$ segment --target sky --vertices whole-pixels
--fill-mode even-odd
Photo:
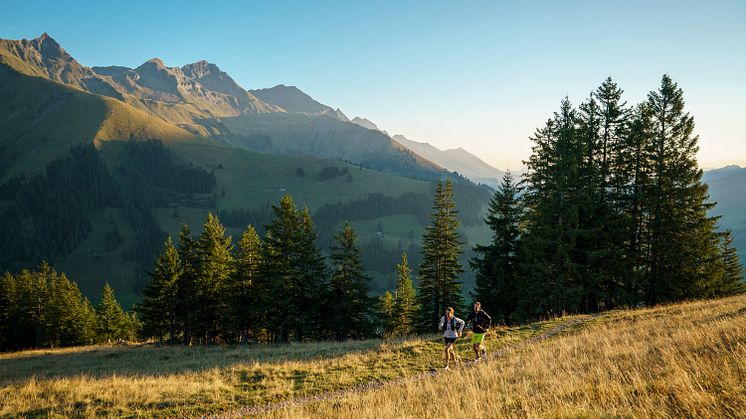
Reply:
[[[683,88],[688,111],[693,115],[700,140],[699,162],[704,169],[746,162],[746,1],[472,1],[242,1],[238,2],[149,0],[129,2],[4,0],[0,17],[0,39],[33,39],[46,31],[83,65],[120,65],[135,67],[156,56],[172,67],[204,59],[217,64],[246,89],[293,84],[324,104],[342,109],[349,117],[366,117],[391,134],[402,134],[413,140],[428,142],[442,149],[463,147],[499,169],[519,169],[530,154],[530,137],[558,108],[563,96],[578,104],[608,76],[620,85],[629,104],[638,103],[659,86],[662,74],[668,74]]]

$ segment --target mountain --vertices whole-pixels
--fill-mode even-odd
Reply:
[[[33,77],[15,71],[6,65],[0,64],[0,149],[0,183],[21,173],[28,175],[40,172],[51,161],[68,151],[72,145],[82,142],[99,142],[117,139],[142,138],[162,138],[169,142],[188,141],[197,141],[194,135],[153,115],[112,98],[88,93],[72,86],[64,85],[43,77]]]
[[[286,86],[281,84],[270,88],[252,90],[248,90],[251,94],[268,104],[274,105],[290,113],[297,113],[311,115],[328,115],[344,121],[348,117],[340,118],[344,115],[339,111],[332,108],[317,101],[310,96],[294,86]]]
[[[340,159],[378,169],[409,176],[437,178],[442,170],[439,166],[419,156],[380,133],[372,134],[351,123],[342,111],[320,103],[296,87],[280,85],[271,88],[247,91],[216,65],[203,60],[179,67],[168,67],[161,59],[153,58],[133,69],[125,66],[86,67],[80,64],[46,33],[34,40],[1,40],[0,45],[0,61],[18,73],[50,80],[87,92],[114,98],[150,117],[164,121],[196,136],[213,137],[227,143],[254,150],[277,153],[304,154],[327,158]],[[256,137],[263,138],[260,147],[256,147]],[[281,114],[294,114],[289,118],[283,118]]]
[[[477,157],[462,148],[450,149],[444,151],[437,148],[428,143],[418,142],[410,140],[402,135],[394,135],[392,138],[418,154],[451,171],[457,172],[475,182],[485,184],[494,188],[497,186],[504,173],[504,172],[497,169],[489,165]]]
[[[462,263],[466,264],[473,244],[490,238],[479,217],[491,196],[490,190],[444,172],[442,168],[388,137],[385,133],[353,124],[341,110],[321,104],[295,87],[246,91],[216,65],[203,61],[171,68],[156,57],[135,68],[112,66],[89,68],[79,63],[47,34],[32,40],[0,40],[0,237],[12,239],[0,241],[0,270],[30,267],[44,259],[76,280],[87,295],[95,299],[105,281],[112,283],[125,307],[138,300],[153,260],[167,235],[175,237],[182,223],[188,223],[196,235],[208,211],[218,214],[234,238],[250,223],[261,229],[271,219],[271,206],[288,192],[302,205],[310,206],[319,230],[319,247],[326,250],[345,219],[356,228],[375,294],[395,286],[395,266],[404,250],[409,252],[413,266],[417,266],[419,240],[426,225],[436,178],[453,178],[465,246]],[[473,278],[464,276],[467,289]]]
[[[354,117],[350,122],[370,130],[383,131],[378,128],[376,124],[375,124],[371,121],[365,118],[358,117]]]
[[[289,155],[310,155],[360,164],[366,167],[417,178],[436,179],[442,175],[443,169],[435,164],[394,141],[382,132],[366,129],[352,123],[341,121],[331,116],[300,113],[272,113],[274,114],[248,115],[220,119],[221,123],[234,135],[224,140],[230,144],[250,150]]]
[[[729,229],[733,232],[735,246],[739,251],[742,262],[746,262],[746,168],[741,168],[737,166],[728,166],[720,169],[705,171],[703,179],[708,183],[711,201],[717,202],[717,206],[712,210],[713,215],[721,216],[719,223],[722,228]]]
[[[703,181],[710,183],[709,182],[717,180],[742,172],[746,172],[746,168],[742,168],[737,165],[729,165],[724,167],[710,170],[705,170],[703,176]]]

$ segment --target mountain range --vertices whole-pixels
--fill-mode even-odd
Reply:
[[[78,96],[76,91],[98,95],[97,99],[86,98],[90,106],[97,101],[99,107],[107,109],[101,116],[88,118],[94,126],[98,124],[104,132],[90,132],[87,137],[97,140],[112,138],[113,134],[141,138],[158,134],[158,138],[182,140],[199,137],[211,137],[232,145],[258,151],[285,154],[309,154],[324,158],[339,159],[402,175],[436,179],[443,170],[456,171],[472,180],[492,184],[488,179],[499,177],[499,173],[463,150],[436,152],[434,148],[420,147],[398,137],[393,138],[365,118],[356,117],[351,120],[339,109],[320,103],[294,86],[281,85],[264,89],[245,90],[215,64],[200,61],[179,67],[168,67],[159,58],[152,58],[136,68],[119,66],[87,67],[79,63],[50,36],[45,33],[33,40],[0,40],[0,62],[6,95],[12,95],[20,75],[56,82],[70,89],[51,88],[61,92],[45,99],[43,103],[29,103],[26,108],[42,109],[45,120],[59,108],[59,101]],[[29,165],[22,165],[10,174],[34,169]],[[112,126],[115,120],[130,122],[128,127]],[[29,121],[41,115],[26,115]],[[34,132],[19,134],[39,137]],[[114,98],[118,103],[105,99]]]
[[[175,238],[182,223],[188,223],[197,235],[208,211],[217,212],[235,238],[249,222],[260,228],[271,215],[270,207],[288,192],[318,216],[320,245],[327,250],[332,235],[345,219],[358,231],[375,293],[394,286],[396,264],[404,249],[415,267],[435,181],[447,176],[454,179],[466,251],[461,260],[466,265],[472,243],[483,242],[490,236],[480,219],[492,193],[455,174],[451,169],[408,148],[362,117],[348,118],[340,109],[322,104],[295,87],[280,85],[266,89],[245,90],[216,65],[203,61],[171,68],[155,57],[134,68],[119,66],[85,67],[46,33],[33,40],[0,40],[0,202],[1,236],[13,238],[17,245],[5,248],[22,256],[0,255],[0,269],[16,270],[46,260],[75,279],[87,295],[94,298],[105,282],[110,282],[126,306],[137,300],[146,280],[148,267],[167,233]],[[91,145],[99,151],[99,158],[72,149],[81,143]],[[166,147],[165,154],[142,140],[157,139]],[[172,179],[193,178],[199,187]],[[467,289],[473,278],[464,276]],[[143,148],[129,146],[141,142]]]
[[[210,191],[161,184],[151,170],[148,204],[120,196],[90,208],[75,239],[59,238],[60,254],[46,254],[30,249],[33,258],[10,265],[0,254],[1,269],[15,269],[45,258],[77,280],[90,297],[107,281],[112,283],[126,304],[138,300],[148,263],[164,235],[176,236],[182,223],[188,223],[197,235],[208,210],[221,213],[230,234],[237,236],[249,221],[260,226],[283,193],[289,193],[320,217],[320,239],[325,247],[343,219],[351,222],[358,232],[374,280],[374,292],[392,288],[395,283],[394,267],[403,250],[409,250],[412,266],[417,266],[419,240],[424,230],[435,181],[447,176],[454,179],[465,252],[461,262],[467,265],[473,244],[489,241],[490,233],[481,220],[493,191],[475,182],[495,187],[503,173],[461,148],[445,150],[398,135],[391,135],[363,116],[349,118],[341,109],[323,104],[294,86],[278,85],[270,88],[246,90],[216,65],[203,61],[171,68],[155,57],[135,68],[119,66],[84,67],[46,33],[34,40],[0,40],[0,217],[9,217],[21,198],[45,202],[46,194],[58,195],[62,192],[43,190],[46,174],[70,164],[70,148],[81,143],[95,145],[118,190],[128,190],[128,167],[146,167],[156,161],[138,151],[126,150],[130,140],[158,139],[166,146],[167,154],[158,161],[174,173],[203,173],[195,178],[214,180]],[[737,166],[705,173],[723,227],[732,229],[739,249],[746,249],[746,170]],[[67,216],[70,209],[43,208],[42,212],[17,224],[33,245],[34,232],[57,224],[56,214]],[[473,279],[468,271],[464,279],[467,291]],[[78,185],[66,185],[72,197]]]

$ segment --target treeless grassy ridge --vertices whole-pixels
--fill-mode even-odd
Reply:
[[[746,417],[746,295],[727,299],[697,302],[615,313],[595,321],[578,332],[546,341],[473,368],[443,374],[431,379],[388,386],[376,391],[349,395],[343,398],[276,411],[271,414],[277,417],[473,417],[479,415],[490,417]]]
[[[85,347],[0,354],[0,416],[48,415],[59,414],[70,416],[186,416],[229,411],[245,406],[257,405],[350,388],[373,381],[385,381],[410,376],[442,367],[442,339],[434,337],[422,338],[277,345],[194,347],[157,347],[150,345]],[[568,318],[562,318],[501,330],[488,339],[490,348],[494,349],[522,341],[550,329]],[[472,357],[468,342],[464,340],[458,344],[458,351],[464,359]]]

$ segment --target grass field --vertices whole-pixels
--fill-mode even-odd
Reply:
[[[575,333],[545,341],[476,368],[444,374],[432,379],[389,386],[379,390],[272,412],[274,417],[352,417],[359,418],[402,417],[472,417],[483,415],[494,417],[746,417],[746,295],[728,299],[699,302],[615,313],[598,320]]]
[[[61,414],[78,416],[107,415],[121,416],[142,415],[174,416],[195,415],[229,410],[353,387],[371,381],[386,381],[440,368],[442,363],[442,340],[434,336],[425,338],[278,345],[203,347],[157,347],[150,345],[81,347],[66,349],[30,351],[0,355],[0,416]],[[502,330],[488,338],[491,350],[525,340],[562,322],[563,318]],[[464,340],[456,346],[463,359],[472,358],[468,342]]]
[[[441,368],[442,344],[437,337],[404,339],[279,345],[206,347],[104,346],[0,354],[0,416],[196,416],[212,413],[234,412],[238,409],[353,388],[369,382],[395,382],[375,390],[344,394],[327,400],[281,408],[265,414],[279,417],[467,417],[486,413],[492,417],[742,417],[746,407],[746,296],[610,313],[563,332],[558,336],[509,352],[498,358],[416,381],[396,380]],[[486,339],[491,350],[521,342],[571,319],[567,317],[499,331]],[[456,351],[465,359],[472,357],[467,340],[460,341]]]

